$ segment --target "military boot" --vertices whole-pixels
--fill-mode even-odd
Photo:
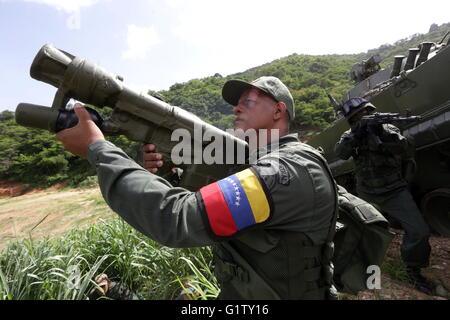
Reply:
[[[412,284],[413,284],[416,289],[424,293],[429,295],[433,295],[433,291],[432,286],[428,280],[421,274],[420,269],[421,268],[407,267],[407,269],[408,281]]]

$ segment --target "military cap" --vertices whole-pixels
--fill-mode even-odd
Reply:
[[[241,80],[233,79],[226,82],[223,87],[222,91],[222,95],[225,101],[234,106],[236,106],[243,92],[250,88],[256,88],[264,92],[276,100],[276,101],[285,103],[290,120],[294,119],[295,115],[293,98],[288,88],[278,78],[271,76],[263,76],[249,83]]]

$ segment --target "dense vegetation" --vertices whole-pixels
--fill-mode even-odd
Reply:
[[[263,75],[271,75],[279,77],[291,90],[295,101],[296,115],[292,129],[306,134],[309,130],[317,130],[326,126],[333,120],[333,110],[326,93],[331,93],[339,100],[353,84],[349,77],[349,71],[354,64],[377,53],[384,59],[382,66],[392,64],[394,55],[407,53],[409,47],[415,47],[422,41],[439,42],[450,29],[450,23],[439,26],[432,25],[428,34],[417,34],[392,44],[386,44],[365,53],[349,55],[332,55],[314,56],[294,54],[251,69],[244,72],[223,77],[219,74],[201,79],[194,79],[185,83],[174,84],[169,90],[158,92],[170,104],[179,106],[197,115],[222,129],[231,128],[233,117],[230,106],[221,98],[221,89],[225,81],[232,78],[251,80]],[[58,182],[67,181],[76,185],[87,177],[95,174],[94,170],[88,165],[87,161],[74,157],[64,150],[51,134],[41,130],[29,129],[18,126],[14,120],[14,113],[5,110],[0,116],[0,181],[11,180],[33,184],[50,185]],[[133,157],[139,154],[139,144],[129,142],[124,137],[109,138]],[[99,110],[102,114],[108,110]]]
[[[211,271],[211,252],[209,248],[175,249],[164,247],[137,232],[117,217],[81,230],[73,230],[61,239],[45,239],[37,241],[30,239],[12,243],[0,254],[0,300],[82,300],[90,298],[90,292],[97,287],[94,281],[95,276],[103,274],[123,288],[121,299],[143,299],[147,300],[174,299],[181,293],[184,285],[189,281],[189,286],[201,295],[197,298],[204,299],[216,297],[219,291],[217,283]]]

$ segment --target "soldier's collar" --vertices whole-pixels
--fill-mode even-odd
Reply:
[[[298,133],[293,133],[284,136],[279,139],[279,145],[281,145],[285,144],[289,142],[299,142]]]
[[[282,137],[277,140],[271,142],[265,146],[259,148],[250,154],[254,156],[256,152],[258,154],[257,158],[270,152],[272,152],[278,149],[282,146],[288,143],[293,142],[297,142],[299,141],[297,133],[291,133],[293,134],[289,134]]]

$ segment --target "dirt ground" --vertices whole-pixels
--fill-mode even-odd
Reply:
[[[89,224],[97,222],[101,218],[108,218],[114,215],[103,200],[98,188],[78,190],[76,189],[60,189],[56,188],[44,190],[33,190],[23,195],[12,197],[0,197],[0,250],[4,248],[8,242],[15,241],[30,237],[36,239],[47,237],[61,236],[68,231]]]
[[[0,252],[8,242],[30,237],[34,239],[49,237],[61,236],[68,231],[84,225],[95,223],[102,218],[109,218],[115,215],[104,202],[100,192],[98,188],[80,190],[72,189],[61,189],[57,188],[42,190],[34,190],[24,195],[13,197],[0,197]],[[404,280],[404,272],[400,257],[400,246],[403,234],[402,230],[392,229],[395,235],[386,255],[385,263],[382,267],[381,290],[369,290],[361,292],[356,296],[348,295],[342,295],[343,300],[434,300],[450,299],[450,239],[434,235],[429,239],[432,249],[429,267],[424,269],[422,273],[436,285],[435,296],[430,296],[418,291]]]
[[[391,229],[395,234],[392,242],[387,251],[381,277],[381,290],[369,290],[361,292],[356,296],[344,295],[344,299],[353,300],[443,300],[450,299],[450,238],[433,235],[430,238],[430,245],[432,249],[430,259],[430,265],[426,268],[422,269],[422,273],[434,286],[434,295],[432,296],[423,293],[415,289],[414,286],[405,281],[405,274],[404,267],[400,258],[400,247],[403,235],[403,230]]]

